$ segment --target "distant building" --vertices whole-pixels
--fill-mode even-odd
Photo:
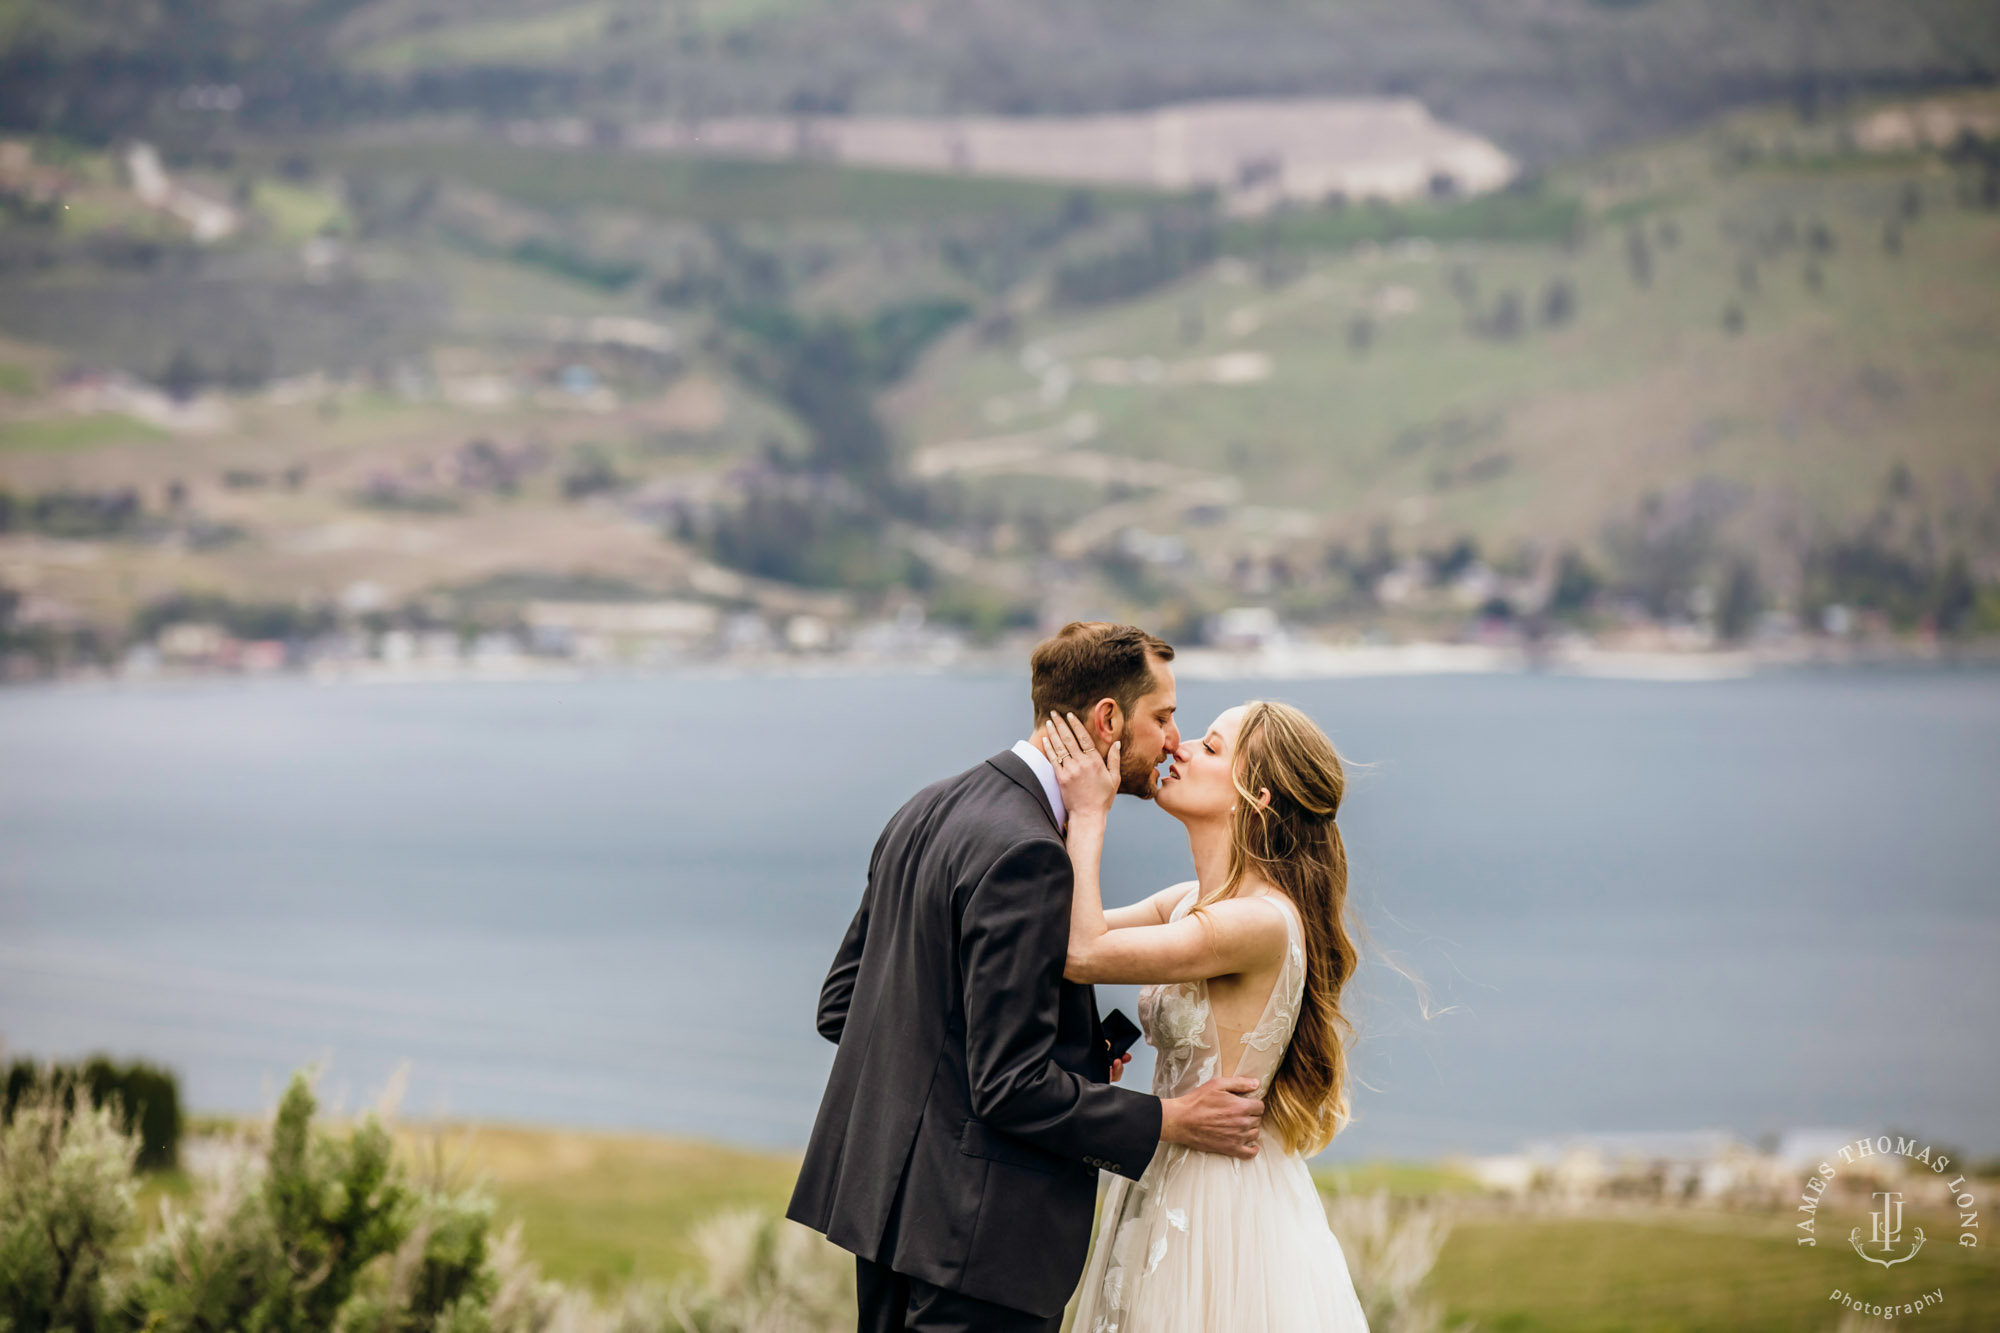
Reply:
[[[1874,1130],[1851,1129],[1789,1129],[1779,1134],[1771,1156],[1785,1167],[1808,1172],[1820,1163],[1837,1160],[1840,1148],[1865,1137],[1873,1137]]]
[[[1694,1131],[1583,1133],[1528,1141],[1515,1153],[1459,1158],[1454,1165],[1492,1192],[1516,1196],[1539,1194],[1576,1202],[1606,1196],[1624,1196],[1665,1201],[1772,1200],[1786,1196],[1823,1161],[1836,1160],[1842,1173],[1856,1179],[1891,1178],[1903,1169],[1902,1158],[1886,1156],[1851,1162],[1839,1158],[1840,1148],[1870,1135],[1864,1130],[1791,1129],[1777,1136],[1770,1151],[1760,1151],[1724,1129]]]
[[[722,613],[710,603],[682,600],[655,600],[628,602],[583,602],[537,601],[529,603],[523,617],[537,651],[591,661],[638,657],[650,659],[706,647],[714,642],[722,626]]]
[[[1213,618],[1208,628],[1208,636],[1211,643],[1218,648],[1242,651],[1258,650],[1282,640],[1285,636],[1283,627],[1275,611],[1268,607],[1246,606],[1227,609]]]
[[[1501,148],[1479,136],[1437,120],[1419,100],[1404,98],[1221,100],[1176,104],[1146,111],[1077,116],[979,117],[730,117],[694,122],[661,122],[631,129],[626,142],[642,149],[771,158],[807,156],[872,166],[1181,190],[1214,189],[1233,214],[1258,214],[1287,201],[1320,203],[1332,198],[1401,200],[1437,194],[1477,195],[1502,187],[1515,176],[1515,163]]]

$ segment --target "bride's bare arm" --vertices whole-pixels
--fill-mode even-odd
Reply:
[[[1282,917],[1229,899],[1173,922],[1161,921],[1157,907],[1162,895],[1120,912],[1132,922],[1114,929],[1102,905],[1100,870],[1108,813],[1118,787],[1120,746],[1114,742],[1107,755],[1099,757],[1079,721],[1073,718],[1052,720],[1048,732],[1068,815],[1067,844],[1073,868],[1072,912],[1065,976],[1073,982],[1159,983],[1211,978],[1261,968],[1279,956],[1288,938]]]
[[[1165,925],[1169,920],[1172,910],[1186,890],[1181,886],[1171,886],[1139,902],[1123,907],[1105,909],[1104,916],[1108,929],[1115,930],[1137,927]]]

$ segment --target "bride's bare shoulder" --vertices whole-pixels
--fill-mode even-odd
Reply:
[[[1183,902],[1190,902],[1198,893],[1198,881],[1189,880],[1170,885],[1154,894],[1149,901],[1163,924],[1170,921]]]
[[[1253,970],[1274,963],[1281,958],[1290,938],[1288,921],[1283,909],[1271,900],[1273,893],[1239,893],[1205,905],[1202,910],[1211,929],[1232,955],[1246,961]]]

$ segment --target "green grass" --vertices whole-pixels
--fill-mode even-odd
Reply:
[[[1476,1206],[1454,1229],[1432,1278],[1433,1290],[1454,1316],[1490,1333],[1816,1333],[1838,1322],[1826,1296],[1835,1287],[1878,1299],[1916,1287],[1944,1286],[1945,1303],[1924,1315],[1921,1327],[1936,1331],[1989,1330],[2000,1316],[2000,1262],[1987,1250],[1960,1250],[1949,1218],[1918,1218],[1937,1239],[1916,1279],[1866,1268],[1841,1244],[1803,1251],[1793,1242],[1789,1216],[1674,1209],[1580,1215],[1485,1211]],[[415,1161],[428,1160],[441,1142],[444,1159],[487,1181],[498,1201],[501,1224],[520,1220],[529,1253],[553,1278],[606,1291],[631,1278],[671,1279],[692,1270],[691,1231],[717,1212],[747,1206],[782,1212],[796,1170],[797,1158],[645,1136],[484,1127],[403,1135]],[[1365,1162],[1326,1168],[1317,1173],[1323,1188],[1386,1189],[1397,1195],[1469,1194],[1468,1181],[1445,1166],[1404,1162]],[[179,1192],[171,1178],[155,1177],[148,1194]]]
[[[1472,1178],[1448,1166],[1421,1162],[1367,1161],[1317,1167],[1313,1174],[1320,1188],[1327,1192],[1368,1193],[1384,1190],[1397,1197],[1419,1197],[1478,1194],[1482,1188]]]
[[[355,68],[387,74],[465,65],[559,63],[577,48],[599,44],[614,6],[599,0],[539,14],[464,22],[431,29],[381,42],[356,53],[348,60]]]
[[[351,144],[327,147],[319,156],[327,165],[350,171],[427,176],[458,180],[560,215],[587,209],[625,210],[668,219],[699,222],[793,222],[918,223],[995,214],[1054,216],[1073,192],[1069,187],[1033,182],[851,167],[811,162],[775,162],[675,157],[619,151],[530,147],[490,141]],[[1160,197],[1132,190],[1097,190],[1100,203],[1119,204]]]
[[[0,421],[0,454],[11,452],[66,452],[86,450],[106,445],[152,441],[168,438],[167,432],[117,413],[96,415]]]
[[[345,62],[355,69],[388,74],[404,74],[422,70],[485,65],[554,68],[645,48],[677,45],[682,37],[698,34],[711,39],[811,8],[804,0],[696,0],[675,6],[671,16],[604,0],[586,0],[532,15],[455,21],[379,41],[350,54]]]
[[[1224,237],[1225,250],[1251,255],[1270,245],[1337,250],[1363,243],[1416,239],[1505,243],[1543,243],[1564,241],[1576,234],[1585,222],[1585,206],[1577,196],[1557,191],[1535,189],[1500,192],[1462,201],[1400,205],[1374,201],[1349,206],[1281,212],[1266,220],[1233,223]]]
[[[1692,192],[1685,189],[1671,189],[1651,192],[1626,198],[1604,208],[1597,216],[1596,221],[1605,226],[1620,226],[1675,209],[1693,201]]]
[[[318,235],[344,232],[349,224],[347,210],[336,192],[329,189],[296,185],[267,177],[256,182],[253,207],[268,220],[280,238],[298,242]]]
[[[454,315],[470,329],[491,321],[541,321],[550,316],[575,316],[633,311],[633,301],[609,294],[601,287],[575,282],[546,270],[492,254],[488,248],[465,246],[447,234],[440,244],[418,251],[422,262],[456,292]]]
[[[185,227],[164,215],[141,205],[134,197],[120,190],[100,187],[74,192],[65,198],[63,211],[59,215],[60,225],[66,232],[83,233],[117,230],[133,235],[163,239],[177,239],[186,235]]]
[[[0,363],[0,393],[12,396],[27,396],[35,393],[40,379],[30,368],[12,363]]]
[[[1989,1251],[1959,1250],[1948,1238],[1923,1257],[1935,1261],[1915,1278],[1903,1270],[1887,1275],[1862,1263],[1843,1245],[1801,1249],[1784,1233],[1786,1221],[1765,1224],[1708,1213],[1665,1211],[1640,1218],[1504,1216],[1463,1222],[1453,1231],[1433,1276],[1433,1288],[1454,1317],[1472,1319],[1487,1333],[1812,1333],[1834,1328],[1844,1310],[1827,1299],[1835,1288],[1882,1302],[1895,1295],[1942,1286],[1943,1304],[1924,1312],[1916,1325],[1933,1333],[1948,1330],[1984,1333],[2000,1324],[2000,1264]]]
[[[191,1199],[195,1192],[195,1182],[185,1171],[173,1170],[141,1173],[137,1178],[138,1186],[136,1197],[138,1224],[142,1227],[150,1226],[159,1216],[161,1204],[168,1201],[180,1202]]]
[[[696,1261],[690,1237],[701,1222],[721,1211],[748,1206],[782,1212],[796,1174],[797,1158],[652,1137],[488,1127],[448,1131],[442,1141],[448,1158],[462,1158],[469,1174],[486,1180],[499,1205],[498,1218],[503,1226],[519,1220],[529,1252],[550,1277],[602,1291],[635,1278],[668,1280],[690,1271]],[[427,1136],[413,1133],[405,1138],[420,1146]]]

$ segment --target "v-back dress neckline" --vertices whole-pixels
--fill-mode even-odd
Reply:
[[[1138,999],[1140,1021],[1147,1040],[1158,1052],[1154,1084],[1156,1096],[1177,1097],[1218,1076],[1235,1075],[1259,1078],[1260,1092],[1267,1091],[1288,1045],[1303,996],[1305,965],[1302,928],[1293,905],[1280,894],[1266,893],[1244,901],[1266,901],[1284,918],[1287,934],[1286,950],[1257,1024],[1242,1035],[1238,1052],[1223,1052],[1206,979],[1143,986]],[[1198,885],[1190,885],[1169,918],[1179,922],[1192,910],[1199,896]],[[1224,1070],[1224,1061],[1232,1056],[1230,1067]]]

